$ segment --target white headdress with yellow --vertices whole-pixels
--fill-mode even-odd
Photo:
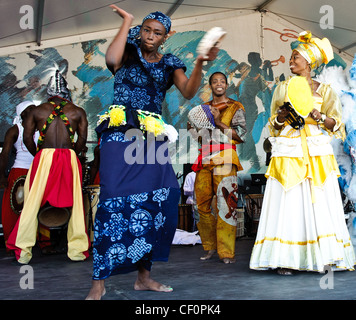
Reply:
[[[324,63],[325,65],[334,58],[333,50],[329,40],[326,38],[320,39],[316,38],[312,38],[312,35],[310,31],[304,31],[299,34],[298,41],[301,42],[295,50],[296,50],[307,60],[313,70],[317,68]]]

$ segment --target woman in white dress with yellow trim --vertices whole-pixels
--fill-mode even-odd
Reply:
[[[273,94],[269,124],[271,136],[269,139],[272,145],[272,157],[266,173],[267,181],[258,230],[250,261],[250,268],[258,270],[277,269],[280,274],[292,274],[292,270],[302,270],[322,272],[327,264],[334,270],[354,270],[355,260],[354,250],[345,221],[342,201],[337,178],[340,174],[330,141],[332,136],[343,139],[345,135],[344,126],[341,121],[341,104],[337,95],[330,86],[317,82],[311,78],[311,71],[323,63],[327,64],[333,57],[333,51],[328,39],[311,38],[311,33],[303,32],[299,37],[300,44],[293,50],[290,62],[290,69],[293,74],[305,77],[311,89],[314,101],[314,108],[305,119],[305,126],[300,129],[294,129],[286,119],[289,113],[285,108],[280,108],[285,102],[289,80],[280,83]]]

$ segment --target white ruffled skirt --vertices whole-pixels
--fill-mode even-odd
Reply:
[[[322,187],[314,187],[316,202],[312,203],[309,179],[286,192],[281,184],[273,178],[268,178],[264,196],[258,230],[250,261],[250,269],[265,270],[271,268],[287,268],[291,269],[324,272],[324,266],[329,265],[334,270],[354,270],[355,260],[355,253],[345,221],[343,207],[336,173],[332,173]]]

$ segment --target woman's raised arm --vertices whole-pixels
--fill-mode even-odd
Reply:
[[[128,32],[134,19],[133,15],[114,5],[109,6],[115,11],[116,11],[119,16],[123,18],[123,22],[121,26],[119,31],[108,48],[106,54],[105,58],[106,60],[106,64],[109,70],[114,74],[121,66],[126,44]]]

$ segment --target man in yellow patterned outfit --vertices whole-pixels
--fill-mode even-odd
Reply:
[[[210,133],[209,138],[203,137],[201,153],[193,167],[196,172],[195,191],[199,220],[197,225],[204,249],[208,253],[200,259],[208,261],[217,250],[220,259],[225,263],[234,263],[237,220],[236,214],[237,200],[237,172],[243,169],[236,152],[236,144],[243,143],[246,130],[245,110],[242,104],[226,96],[227,79],[224,73],[216,72],[209,79],[213,99],[205,104],[209,106],[215,127]],[[216,205],[212,205],[214,196],[216,196]]]

